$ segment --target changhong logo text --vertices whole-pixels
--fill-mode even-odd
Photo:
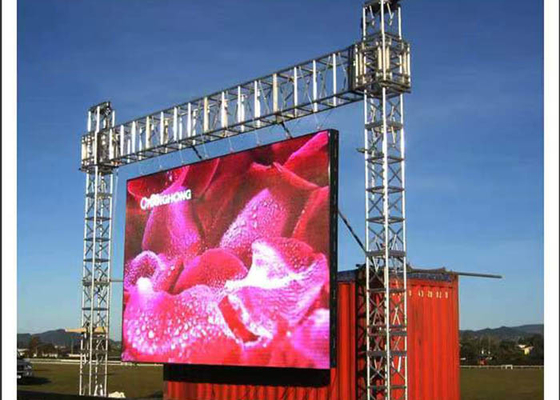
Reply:
[[[149,197],[143,197],[140,202],[140,206],[142,210],[152,209],[152,208],[160,206],[187,200],[191,200],[192,194],[191,189],[185,189],[187,190],[179,191],[174,193],[166,194],[153,194]]]

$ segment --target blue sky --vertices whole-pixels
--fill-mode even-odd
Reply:
[[[206,94],[348,45],[358,40],[361,1],[203,2],[166,1],[107,1],[19,0],[18,13],[18,333],[79,326],[80,289],[85,176],[79,170],[79,137],[85,130],[87,108],[104,100],[111,100],[117,112],[117,123]],[[450,1],[404,1],[404,35],[412,44],[413,92],[406,97],[408,254],[410,262],[419,267],[447,267],[455,270],[504,274],[503,281],[463,278],[460,283],[461,329],[543,322],[543,172],[542,73],[543,67],[542,4],[510,1]],[[312,131],[319,125],[341,131],[339,205],[359,233],[363,236],[363,157],[354,150],[363,145],[362,107],[360,103],[291,123],[290,128],[296,135]],[[130,165],[120,170],[115,227],[114,278],[121,278],[124,220],[124,182],[129,178],[195,159],[188,150],[162,160]],[[339,268],[348,270],[363,259],[359,250],[341,224],[339,228]],[[121,288],[116,284],[113,293],[113,337],[120,338]],[[281,137],[281,129],[274,128],[260,137]],[[219,145],[208,150],[214,155],[223,150]]]

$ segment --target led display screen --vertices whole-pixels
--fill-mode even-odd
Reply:
[[[330,367],[334,339],[331,333],[334,308],[331,289],[336,267],[336,186],[338,133],[327,130],[133,179],[127,181],[123,316],[123,361],[185,364],[326,369]]]

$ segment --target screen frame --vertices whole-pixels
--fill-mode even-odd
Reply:
[[[338,181],[339,143],[339,131],[329,128],[283,139],[237,151],[184,164],[131,178],[127,178],[125,186],[125,214],[123,231],[123,260],[122,264],[123,280],[126,261],[126,243],[127,209],[126,204],[129,194],[128,187],[130,182],[185,167],[195,165],[229,156],[252,151],[277,144],[300,139],[307,136],[311,137],[322,132],[328,132],[329,172],[329,239],[329,312],[330,322],[329,347],[330,369],[337,366],[337,282],[338,260]],[[123,284],[121,319],[121,349],[119,357],[121,362],[125,362],[133,364],[155,364],[167,366],[180,366],[184,368],[192,367],[198,369],[202,367],[213,369],[240,369],[245,372],[263,370],[328,371],[329,368],[315,368],[271,366],[256,366],[221,364],[201,364],[154,362],[150,361],[137,361],[123,360],[124,349],[124,334],[125,290]]]

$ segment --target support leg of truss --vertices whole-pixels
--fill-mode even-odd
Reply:
[[[107,395],[107,363],[109,347],[109,333],[111,290],[111,265],[112,223],[114,183],[113,168],[97,164],[86,169],[83,266],[82,273],[81,330],[79,391],[80,395],[94,395],[103,396]],[[90,112],[88,118],[88,129],[94,129],[97,133],[102,129],[114,124],[114,116],[108,103],[93,108]],[[94,158],[98,156],[97,144],[99,136],[95,136],[95,151]]]
[[[407,399],[407,324],[405,201],[405,173],[403,94],[410,89],[409,45],[402,40],[400,6],[398,0],[378,0],[368,2],[364,5],[362,19],[362,50],[358,63],[358,83],[366,87],[364,94],[364,128],[366,258],[365,269],[358,295],[366,297],[358,301],[365,309],[361,318],[363,329],[359,338],[359,356],[358,399],[384,399],[388,400]]]
[[[380,97],[365,95],[364,101],[365,113],[365,153],[366,235],[365,300],[365,352],[366,360],[364,389],[368,399],[406,399],[407,376],[406,369],[407,354],[406,303],[406,255],[404,195],[404,148],[402,124],[393,122],[402,118],[402,95],[389,98],[384,88]]]

